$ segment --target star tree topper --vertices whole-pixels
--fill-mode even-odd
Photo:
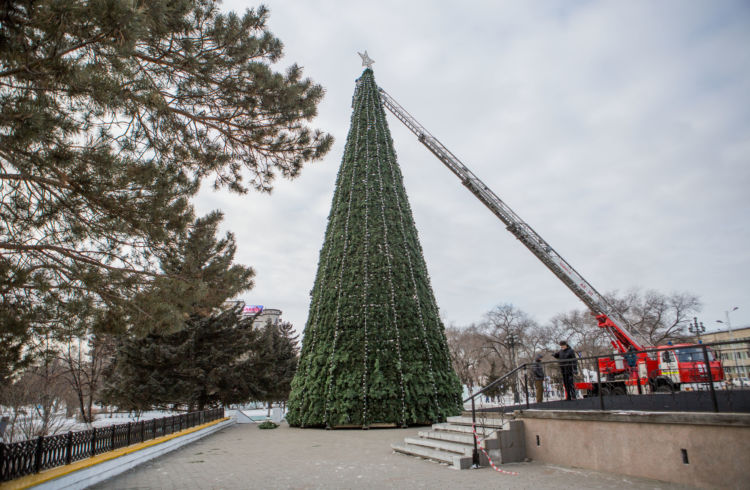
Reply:
[[[374,64],[374,60],[371,59],[367,53],[366,49],[364,53],[358,53],[362,60],[362,66],[364,66],[368,68],[371,68],[372,64]]]

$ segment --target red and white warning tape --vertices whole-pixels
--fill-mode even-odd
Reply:
[[[517,472],[508,471],[498,468],[494,463],[488,454],[479,438],[474,425],[472,425],[472,430],[478,446],[486,456],[491,466],[494,470],[507,475],[518,475]]]

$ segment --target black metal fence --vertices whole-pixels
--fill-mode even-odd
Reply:
[[[482,411],[510,411],[524,408],[557,409],[640,410],[750,412],[750,339],[703,344],[664,346],[643,351],[637,355],[615,354],[577,358],[576,363],[574,403],[566,402],[567,393],[558,361],[542,362],[544,379],[536,385],[533,364],[525,363],[481,389],[464,401],[473,403]],[[542,390],[541,399],[537,399],[537,385]]]
[[[215,409],[104,427],[49,436],[40,436],[34,439],[18,442],[0,444],[0,482],[9,480],[51,468],[67,464],[103,453],[173,433],[219,419],[224,418],[224,407]]]

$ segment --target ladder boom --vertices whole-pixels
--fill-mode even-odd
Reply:
[[[617,348],[625,351],[630,344],[640,350],[641,346],[628,331],[623,328],[625,322],[616,314],[614,309],[606,299],[532,228],[524,221],[468,168],[385,91],[379,88],[382,104],[411,131],[418,137],[419,141],[431,151],[445,166],[449,168],[476,197],[505,224],[507,229],[522,243],[576,295],[599,319],[600,326],[604,327],[616,343],[621,344]],[[603,315],[609,318],[611,325],[604,325]]]

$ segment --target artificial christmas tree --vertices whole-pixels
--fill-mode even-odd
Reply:
[[[445,336],[428,275],[372,69],[368,67],[357,81],[353,102],[351,125],[337,181],[313,290],[298,370],[292,384],[287,421],[294,426],[359,427],[436,423],[461,411],[460,384],[452,368]]]

